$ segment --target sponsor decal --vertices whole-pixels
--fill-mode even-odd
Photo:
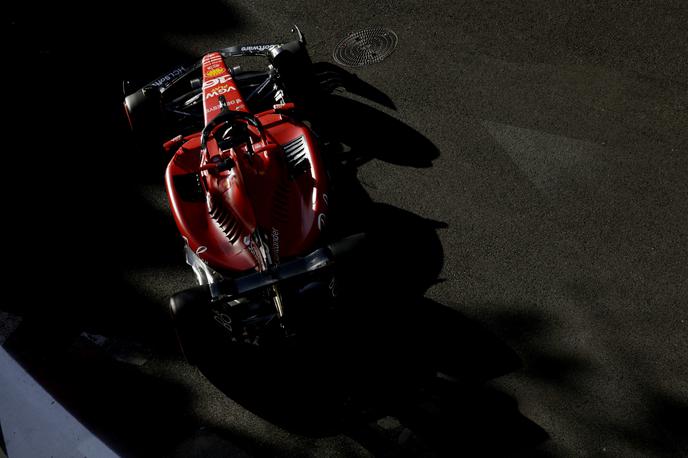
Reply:
[[[204,98],[207,99],[221,95],[227,94],[233,91],[237,91],[237,88],[232,84],[228,84],[233,82],[231,75],[227,74],[214,78],[205,80],[203,84],[203,91],[209,90],[205,94]],[[241,99],[237,98],[235,101],[236,104]]]
[[[224,313],[214,310],[214,320],[228,331],[231,333],[233,332],[232,319],[230,316]]]
[[[201,254],[207,251],[207,247],[202,245],[198,247],[195,252],[197,254]]]
[[[274,262],[279,263],[280,240],[279,239],[280,234],[278,229],[274,227],[273,227],[271,232],[272,238],[272,246],[271,246],[273,254],[274,260]]]
[[[218,66],[209,70],[205,73],[206,78],[211,78],[216,77],[224,73],[224,69],[223,69]]]
[[[219,104],[207,108],[205,111],[207,113],[211,113],[215,111],[219,110],[222,108]],[[226,101],[227,106],[232,106],[237,104],[241,102],[241,99],[234,99],[230,100]],[[238,109],[243,109],[245,105],[239,105],[235,108]],[[216,94],[214,92],[213,94],[205,98],[208,98]]]
[[[324,213],[320,213],[318,217],[318,228],[321,232],[322,231],[326,223],[326,216]]]
[[[214,105],[210,107],[209,107],[204,111],[207,113],[211,113],[218,110],[222,108],[222,105]],[[228,107],[232,107],[231,106],[241,102],[241,99],[234,99],[230,100],[226,100],[227,104]],[[245,106],[241,105],[237,105],[236,109],[242,108]],[[211,94],[215,96],[215,93]],[[208,98],[210,97],[206,97],[206,99]]]
[[[226,94],[232,91],[238,91],[235,87],[227,85],[228,86],[222,86],[214,88],[210,91],[209,91],[205,94],[205,98],[206,100],[210,98],[219,96],[220,95]]]
[[[172,71],[151,83],[149,84],[157,87],[166,86],[170,82],[184,73],[186,69],[182,65]]]
[[[241,52],[246,52],[263,51],[271,48],[275,46],[276,45],[270,44],[264,44],[262,45],[256,45],[242,46],[240,49]]]

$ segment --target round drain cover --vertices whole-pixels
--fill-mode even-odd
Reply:
[[[380,27],[374,27],[351,33],[337,44],[333,53],[333,57],[336,62],[342,65],[354,67],[380,62],[390,55],[395,49],[398,41],[398,37],[393,31]]]

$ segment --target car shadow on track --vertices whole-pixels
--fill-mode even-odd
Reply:
[[[205,375],[231,398],[285,429],[312,437],[344,433],[377,455],[390,456],[423,453],[460,453],[501,454],[534,447],[548,437],[545,431],[520,413],[515,400],[484,382],[519,368],[520,361],[516,353],[486,329],[452,309],[424,297],[425,290],[438,280],[443,264],[443,250],[437,231],[447,229],[447,224],[427,219],[390,205],[373,202],[356,175],[358,166],[374,159],[412,167],[429,167],[438,155],[436,147],[422,135],[391,116],[362,103],[342,96],[330,96],[322,103],[331,113],[320,118],[331,145],[329,152],[334,185],[332,211],[334,230],[344,233],[365,232],[368,236],[366,252],[339,268],[337,311],[317,318],[298,339],[277,349],[231,353],[201,368]]]
[[[354,263],[343,277],[340,310],[291,345],[254,359],[218,361],[218,367],[205,369],[210,379],[231,398],[286,429],[311,436],[345,433],[377,455],[411,454],[416,451],[495,452],[532,447],[547,435],[519,412],[514,400],[483,382],[515,369],[519,362],[514,353],[487,330],[453,310],[423,297],[425,290],[438,280],[444,258],[437,232],[446,225],[388,205],[374,203],[357,177],[358,167],[373,159],[409,167],[430,167],[439,152],[423,135],[381,111],[346,97],[333,95],[322,100],[325,140],[332,142],[331,155],[337,188],[333,202],[342,232],[363,230],[370,235],[370,257]],[[160,36],[186,21],[177,3],[165,7],[161,21],[158,8],[137,8],[133,16],[118,15],[108,23],[126,23],[128,34],[117,34],[96,22],[82,31],[79,27],[59,35],[41,23],[34,28],[51,32],[39,37],[41,62],[45,68],[75,67],[80,73],[56,75],[53,83],[75,98],[61,119],[52,122],[51,138],[59,138],[79,124],[75,148],[51,159],[51,172],[46,178],[53,201],[64,205],[43,206],[44,220],[70,223],[54,226],[47,244],[41,227],[40,259],[47,260],[48,275],[21,312],[25,321],[6,347],[65,406],[119,452],[129,456],[152,456],[170,447],[169,441],[196,427],[188,386],[88,352],[71,350],[74,336],[85,329],[105,334],[128,334],[167,355],[171,348],[171,329],[160,304],[130,284],[126,272],[182,263],[181,243],[169,216],[153,212],[136,186],[160,182],[166,159],[152,154],[132,154],[123,138],[120,84],[123,77],[137,72],[145,80],[167,70],[166,63],[189,58],[176,47],[162,46]],[[342,72],[346,90],[384,106],[394,108],[387,96]],[[103,46],[102,59],[82,57],[77,46],[84,38],[109,35],[120,37],[117,42]],[[155,294],[175,282],[157,277],[151,286]],[[241,18],[215,26],[239,28]],[[335,66],[321,64],[321,69],[337,73]],[[63,303],[56,307],[56,293]]]

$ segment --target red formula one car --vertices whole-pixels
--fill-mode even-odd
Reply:
[[[207,330],[199,328],[204,321],[219,328],[230,342],[259,345],[272,338],[290,336],[298,326],[298,317],[309,306],[326,303],[334,294],[335,284],[332,267],[337,256],[355,247],[363,237],[351,236],[333,243],[327,238],[329,182],[320,143],[307,117],[308,94],[312,83],[311,66],[303,37],[297,27],[298,39],[287,43],[237,46],[206,54],[202,60],[189,68],[180,67],[126,97],[124,105],[132,130],[143,139],[169,137],[163,146],[172,156],[164,177],[171,211],[185,244],[186,260],[195,273],[199,286],[176,294],[171,299],[171,308],[183,346],[189,355],[191,341],[203,338]],[[240,67],[227,67],[228,60],[242,56],[264,56],[270,63],[265,71],[242,71]]]

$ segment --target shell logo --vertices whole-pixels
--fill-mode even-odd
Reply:
[[[209,78],[218,76],[219,75],[223,73],[225,71],[221,68],[215,68],[206,72],[205,76]]]

